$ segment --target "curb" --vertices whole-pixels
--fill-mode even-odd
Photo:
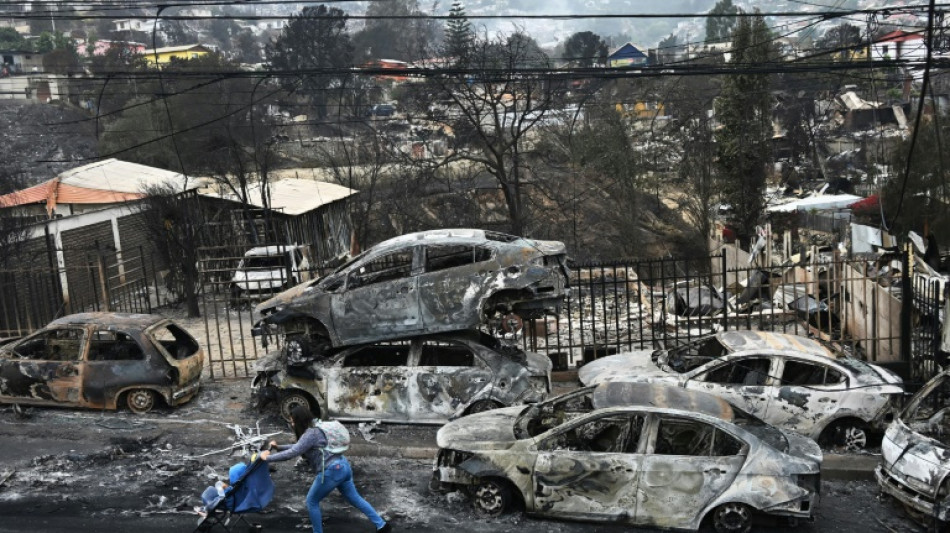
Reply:
[[[859,455],[825,454],[821,471],[822,480],[845,481],[874,481],[874,468],[880,463],[880,455]],[[347,455],[356,456],[413,459],[434,460],[438,451],[436,447],[414,446],[395,446],[390,444],[374,443],[351,443]]]

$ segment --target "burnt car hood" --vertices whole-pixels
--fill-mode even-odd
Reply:
[[[277,294],[270,298],[260,303],[255,307],[254,312],[258,317],[265,311],[274,309],[282,305],[287,305],[297,298],[302,295],[311,293],[318,290],[315,286],[318,280],[314,281],[308,281],[297,285]]]
[[[448,423],[438,431],[436,439],[438,447],[466,451],[500,450],[509,448],[517,439],[514,433],[514,427],[517,416],[525,410],[526,406],[514,406],[466,416]]]
[[[651,359],[653,350],[638,350],[601,358],[586,364],[578,370],[578,377],[583,385],[592,385],[613,381],[678,381],[677,376],[664,371],[657,366]]]

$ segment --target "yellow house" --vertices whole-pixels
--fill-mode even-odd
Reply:
[[[211,50],[199,44],[189,45],[166,47],[146,50],[142,52],[146,61],[150,65],[163,65],[168,64],[174,59],[183,60],[194,59],[211,53]]]

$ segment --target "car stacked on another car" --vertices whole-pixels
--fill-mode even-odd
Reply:
[[[486,324],[501,326],[503,317],[514,314],[518,319],[536,318],[558,311],[568,285],[565,245],[560,242],[534,240],[477,229],[429,230],[401,236],[379,243],[319,280],[301,284],[259,304],[254,311],[261,317],[256,331],[259,335],[279,326],[292,347],[308,355],[331,347],[340,347],[429,333],[474,329]]]
[[[204,362],[204,354],[197,341],[183,329],[169,320],[155,315],[111,313],[85,313],[67,316],[53,321],[46,327],[22,339],[0,347],[0,403],[116,409],[123,405],[137,413],[149,412],[161,399],[167,406],[177,406],[190,400],[198,391]]]
[[[839,357],[814,340],[792,335],[751,331],[730,331],[719,333],[672,350],[630,352],[598,359],[581,368],[578,377],[586,385],[615,381],[641,382],[673,385],[717,395],[739,408],[777,427],[792,430],[815,439],[823,444],[853,451],[866,448],[870,432],[881,432],[892,420],[903,398],[902,379],[886,369],[851,358]]]
[[[301,284],[257,305],[260,320],[255,329],[257,334],[283,333],[283,348],[259,361],[252,389],[260,400],[277,400],[285,417],[295,405],[306,404],[319,415],[347,419],[440,423],[469,412],[539,401],[550,392],[551,360],[507,344],[478,330],[482,326],[493,330],[558,311],[569,282],[564,243],[540,241],[475,229],[449,229],[408,234],[378,244],[321,279]]]
[[[506,408],[467,416],[444,426],[437,434],[439,453],[433,470],[433,489],[469,489],[476,508],[488,514],[501,514],[519,500],[529,514],[574,519],[623,522],[651,527],[697,530],[707,517],[719,532],[746,533],[757,512],[794,519],[812,517],[819,499],[821,451],[814,441],[788,431],[781,431],[731,407],[726,401],[708,394],[667,386],[633,383],[607,383],[580,389],[531,406]]]

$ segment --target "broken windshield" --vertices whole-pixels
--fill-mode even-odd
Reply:
[[[912,398],[901,415],[901,419],[916,431],[928,436],[936,438],[950,436],[950,399],[950,374],[944,373],[933,380]]]
[[[727,353],[727,349],[715,335],[666,350],[666,366],[671,370],[678,373],[685,373]],[[653,357],[662,369],[663,357]]]
[[[594,408],[590,397],[595,386],[591,386],[532,405],[521,412],[516,420],[514,430],[516,438],[522,439],[536,436],[577,417],[590,412]]]

